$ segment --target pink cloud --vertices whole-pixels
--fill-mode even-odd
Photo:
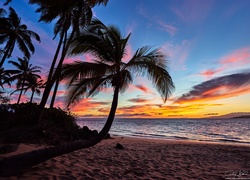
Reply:
[[[150,90],[146,87],[141,85],[135,85],[136,88],[146,93],[150,92],[148,91]]]
[[[61,101],[57,101],[59,100],[55,101],[54,106],[55,107],[59,107],[64,109],[66,105],[65,106],[65,102]]]
[[[84,57],[87,62],[93,62],[93,60],[91,59],[93,59],[91,55],[89,54],[85,54]]]
[[[175,62],[172,65],[174,66],[173,69],[182,69],[180,70],[186,69],[185,62],[188,57],[193,45],[192,41],[184,40],[183,40],[181,44],[175,44],[171,42],[169,42],[165,43],[162,47],[164,51],[165,53],[166,51],[167,56],[169,56],[171,62]],[[172,70],[172,67],[171,68]]]
[[[20,91],[16,91],[18,92],[15,92],[15,94],[12,94],[10,98],[11,98],[11,103],[17,103],[18,98],[20,93]],[[30,96],[25,94],[22,94],[20,101],[20,104],[22,102],[26,103],[24,102],[29,102],[30,100]]]
[[[130,44],[128,44],[126,48],[126,53],[123,57],[122,59],[124,62],[128,62],[130,59],[131,61],[131,59],[133,55],[132,48]]]
[[[212,5],[213,1],[209,1],[191,0],[183,0],[185,1],[181,1],[181,3],[178,3],[178,7],[173,7],[172,10],[181,20],[187,23],[200,22],[206,18]]]
[[[245,65],[250,63],[250,47],[247,47],[237,50],[230,54],[226,56],[221,59],[220,63],[225,65],[232,64],[230,65],[235,64],[233,65],[237,64],[238,66],[241,65]]]
[[[222,72],[234,70],[234,71],[238,69],[243,69],[247,67],[245,66],[250,64],[250,47],[245,47],[234,51],[228,55],[224,56],[225,57],[220,58],[219,63],[219,68],[205,70],[200,73],[199,75],[204,76],[208,78],[215,76]]]
[[[172,25],[165,23],[161,20],[159,20],[159,17],[153,15],[153,16],[149,14],[147,10],[144,6],[140,6],[137,11],[138,13],[148,20],[149,20],[148,26],[149,24],[150,26],[156,23],[158,27],[159,25],[160,27],[160,28],[167,32],[172,36],[174,36],[178,30],[178,28],[177,28]]]
[[[149,100],[142,98],[131,98],[133,99],[128,99],[128,101],[135,103],[144,103],[149,102]]]
[[[178,29],[178,28],[175,27],[171,25],[165,23],[161,21],[158,21],[158,26],[159,24],[161,28],[162,28],[172,36],[174,36]]]
[[[65,58],[63,63],[65,64],[72,63],[76,60],[75,59],[74,57],[67,57],[69,58]]]
[[[215,69],[217,70],[210,69],[202,71],[199,75],[203,76],[207,78],[211,78],[212,77],[223,70],[224,69],[219,68],[221,69]]]
[[[57,92],[57,96],[65,96],[65,94],[67,94],[65,90],[58,90]]]

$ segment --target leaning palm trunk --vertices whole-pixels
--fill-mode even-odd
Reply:
[[[24,170],[38,164],[55,157],[81,149],[90,147],[95,145],[105,138],[109,131],[112,125],[117,107],[118,103],[119,87],[115,87],[114,95],[112,103],[110,112],[107,120],[103,128],[98,134],[97,136],[89,140],[83,140],[70,143],[68,143],[56,146],[25,153],[13,156],[8,157],[1,160],[0,161],[0,176],[2,177],[6,177],[19,174]]]

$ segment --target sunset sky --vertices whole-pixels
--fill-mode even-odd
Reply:
[[[216,116],[239,112],[250,112],[250,0],[141,0],[110,0],[106,7],[100,6],[93,9],[94,15],[107,25],[117,25],[125,36],[132,33],[127,50],[128,54],[123,61],[128,60],[138,48],[147,45],[162,49],[168,56],[169,70],[176,87],[170,99],[165,103],[149,81],[145,78],[136,78],[134,82],[124,94],[120,94],[116,117],[150,117],[173,118],[192,118]],[[31,58],[31,64],[41,66],[44,78],[48,71],[56,48],[58,39],[53,40],[53,24],[38,23],[39,14],[35,13],[36,5],[28,5],[28,0],[14,0],[9,5],[13,7],[22,19],[22,23],[26,24],[28,28],[38,33],[41,38],[41,43],[35,42],[36,51]],[[92,98],[83,100],[75,106],[69,108],[79,116],[107,117],[112,99],[112,88]],[[57,98],[56,106],[63,108],[65,107],[64,97],[67,93],[66,85],[61,85]],[[12,55],[11,60],[15,60],[23,55],[17,50]],[[23,103],[30,99],[30,94],[28,91],[22,99]],[[71,62],[80,58],[68,57],[65,62]],[[3,66],[7,69],[12,69],[11,65],[6,62]],[[15,103],[19,93],[15,93],[12,98]],[[88,60],[89,56],[81,56],[82,60]],[[35,96],[34,102],[39,102],[40,97]],[[5,0],[0,0],[1,7]],[[3,7],[8,10],[7,6]]]

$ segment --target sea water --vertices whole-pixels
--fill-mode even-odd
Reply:
[[[201,141],[218,142],[224,142],[235,143],[250,144],[250,118],[221,119],[158,119],[132,118],[116,118],[114,121],[110,131],[111,136],[137,137],[146,138],[166,139],[189,140]],[[103,127],[106,121],[106,118],[78,118],[77,123],[80,127],[87,126],[92,130],[100,131]]]

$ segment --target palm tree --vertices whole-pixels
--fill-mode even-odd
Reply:
[[[41,93],[41,89],[45,87],[43,80],[35,76],[32,76],[28,78],[25,90],[25,92],[29,90],[30,89],[32,91],[30,101],[30,103],[32,103],[35,92],[39,97]]]
[[[29,62],[26,57],[22,58],[24,59],[18,58],[19,63],[14,61],[9,61],[9,63],[10,63],[16,67],[16,70],[8,70],[8,72],[12,74],[11,81],[17,80],[17,88],[13,93],[17,91],[20,91],[19,98],[18,96],[17,104],[19,104],[22,94],[25,89],[25,85],[27,85],[28,80],[32,79],[33,78],[41,78],[40,75],[36,74],[41,72],[39,69],[41,68],[37,66],[33,66],[32,64],[29,64]]]
[[[1,17],[0,22],[0,44],[4,43],[6,44],[4,48],[4,54],[0,62],[0,68],[2,67],[6,59],[7,58],[11,57],[11,55],[14,49],[16,43],[26,58],[29,59],[31,55],[31,53],[34,53],[35,49],[32,43],[32,38],[40,42],[40,38],[38,34],[30,30],[29,31],[27,27],[25,24],[21,24],[21,18],[19,18],[14,9],[10,7],[9,10],[10,11],[8,17]]]
[[[104,88],[112,87],[114,91],[114,94],[109,114],[106,122],[103,128],[96,137],[85,141],[78,141],[35,151],[28,153],[3,159],[0,165],[0,175],[4,176],[8,176],[19,173],[26,168],[30,167],[54,157],[80,149],[93,146],[102,140],[106,136],[112,125],[118,103],[118,98],[119,92],[124,92],[129,85],[133,81],[133,77],[141,75],[142,76],[147,76],[153,83],[165,102],[171,93],[174,87],[171,77],[166,69],[165,58],[164,54],[158,49],[151,50],[151,48],[146,46],[137,50],[129,62],[126,63],[121,60],[126,53],[126,46],[130,36],[130,35],[123,39],[118,29],[112,26],[108,27],[104,26],[100,21],[96,20],[84,30],[78,38],[74,39],[74,43],[72,46],[72,54],[92,53],[94,63],[84,62],[76,62],[72,64],[67,64],[63,66],[62,77],[68,79],[70,90],[68,97],[68,104],[75,103],[81,96],[86,98],[95,95]]]
[[[59,18],[54,27],[54,33],[55,37],[59,34],[60,38],[50,69],[42,99],[40,103],[40,109],[42,110],[46,103],[49,96],[51,90],[54,84],[60,76],[61,67],[73,37],[75,34],[79,33],[79,28],[83,27],[91,21],[92,16],[92,12],[91,8],[97,5],[101,4],[106,5],[109,0],[70,0],[72,1],[64,0],[57,1],[45,0],[30,0],[29,3],[32,4],[36,4],[40,7],[36,11],[41,13],[40,20],[38,21],[43,21],[48,23],[57,18]],[[55,97],[58,84],[55,87],[54,97],[52,98],[51,107],[53,107]],[[55,67],[57,60],[59,61],[57,67]],[[59,59],[58,57],[60,52],[61,52]],[[71,30],[71,33],[68,31]]]
[[[126,53],[126,47],[131,34],[124,38],[123,38],[118,28],[114,26],[106,26],[98,20],[94,19],[91,24],[84,29],[79,37],[76,37],[73,42],[71,55],[78,55],[86,53],[90,53],[93,58],[93,62],[77,62],[70,64],[63,65],[62,78],[68,79],[69,88],[69,92],[67,100],[67,106],[78,101],[82,98],[86,98],[91,97],[97,94],[101,91],[111,87],[113,88],[114,92],[113,100],[109,116],[108,115],[107,123],[99,134],[102,134],[101,138],[105,137],[110,128],[116,112],[119,92],[124,92],[133,81],[133,78],[137,76],[147,76],[151,81],[162,97],[164,102],[165,102],[171,93],[174,87],[171,77],[166,69],[166,58],[159,48],[151,50],[151,48],[147,46],[138,49],[130,60],[126,63],[122,61],[122,59]]]

